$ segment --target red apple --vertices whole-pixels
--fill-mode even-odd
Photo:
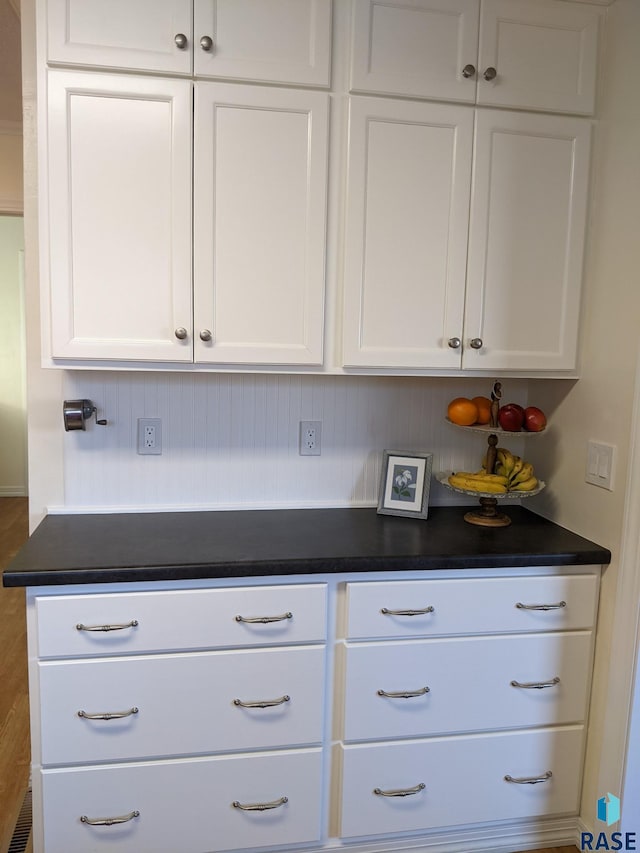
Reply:
[[[525,410],[518,404],[510,403],[500,407],[498,415],[498,421],[501,428],[506,431],[520,431],[523,426],[525,415]]]
[[[544,430],[547,424],[546,416],[542,410],[534,406],[530,406],[525,409],[524,416],[524,428],[529,431],[536,432]]]

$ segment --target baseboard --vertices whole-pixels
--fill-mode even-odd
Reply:
[[[26,487],[22,486],[0,486],[0,497],[27,497],[27,491]]]

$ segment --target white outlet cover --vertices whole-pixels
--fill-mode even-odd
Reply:
[[[137,422],[137,453],[140,455],[162,455],[162,423],[160,418],[139,418]],[[149,448],[146,443],[145,431],[147,427],[153,428],[155,432],[155,445]]]

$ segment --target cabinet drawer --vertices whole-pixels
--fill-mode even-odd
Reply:
[[[343,747],[341,836],[346,837],[421,830],[434,827],[537,816],[576,813],[578,806],[583,737],[583,728],[578,726],[560,729],[470,737],[444,738],[400,744]],[[506,774],[516,779],[544,777],[548,771],[553,775],[539,784],[521,784],[505,781]],[[375,791],[409,790],[416,788],[416,794],[404,796],[383,796]]]
[[[51,764],[118,760],[261,748],[318,744],[322,739],[325,652],[323,647],[303,647],[288,649],[239,651],[39,663],[42,724],[42,764]],[[80,711],[90,715],[127,714],[106,720],[78,716]],[[233,702],[265,703],[268,707],[246,707]]]
[[[204,853],[208,851],[307,843],[320,838],[321,776],[321,753],[319,749],[288,753],[133,764],[126,766],[108,766],[67,770],[41,771],[45,828],[44,847],[48,853],[84,853],[101,850],[117,853],[177,853]],[[126,816],[138,811],[140,815],[121,825],[95,826],[81,821],[81,817],[98,818]],[[232,804],[276,803],[285,796],[288,800],[278,807],[264,811],[244,811]]]
[[[598,577],[591,575],[541,576],[514,578],[478,578],[455,580],[355,583],[348,583],[348,621],[347,636],[352,639],[374,637],[387,638],[455,634],[544,631],[589,628],[594,624],[597,600]],[[553,609],[532,609],[548,605]],[[405,615],[408,610],[415,615]]]
[[[268,645],[323,641],[326,636],[326,586],[320,584],[216,589],[35,597],[38,623],[38,653],[40,657],[88,656],[204,648]],[[85,630],[97,626],[112,626],[117,630]],[[246,619],[262,619],[266,621],[242,621]]]
[[[358,644],[346,649],[345,740],[374,739],[581,722],[585,718],[591,659],[591,632],[576,633]],[[521,685],[548,684],[548,687],[516,686]]]

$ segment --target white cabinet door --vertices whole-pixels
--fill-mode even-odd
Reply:
[[[465,342],[478,337],[484,342],[480,349],[463,348],[462,366],[466,369],[567,370],[575,369],[586,219],[591,123],[581,119],[486,110],[477,114],[465,321]]]
[[[169,72],[173,74],[190,74],[192,62],[192,17],[191,0],[47,0],[47,54],[49,62],[57,63]],[[178,37],[184,35],[186,42]]]
[[[460,367],[460,350],[449,345],[450,338],[461,338],[464,294],[473,124],[473,111],[465,107],[438,105],[355,97],[351,99],[349,123],[349,153],[344,285],[344,343],[343,362],[345,366],[420,367]]]
[[[196,76],[203,76],[319,86],[328,86],[330,81],[331,25],[331,0],[194,0],[194,68]]]
[[[477,0],[362,0],[354,0],[351,81],[351,91],[358,91],[429,97],[474,103],[476,94],[476,64],[479,5]],[[471,64],[474,71],[467,70],[465,75],[462,71]]]
[[[195,85],[194,277],[195,361],[211,363],[322,364],[328,138],[328,95],[321,93],[201,82]]]
[[[478,70],[478,104],[584,114],[590,114],[594,112],[598,33],[600,14],[598,10],[583,5],[544,0],[482,0]],[[485,78],[487,69],[495,69],[497,75],[487,82]]]
[[[191,340],[177,340],[176,328],[191,330],[191,85],[189,81],[50,70],[48,94],[48,219],[49,269],[43,272],[50,277],[51,356],[67,358],[191,361]]]

